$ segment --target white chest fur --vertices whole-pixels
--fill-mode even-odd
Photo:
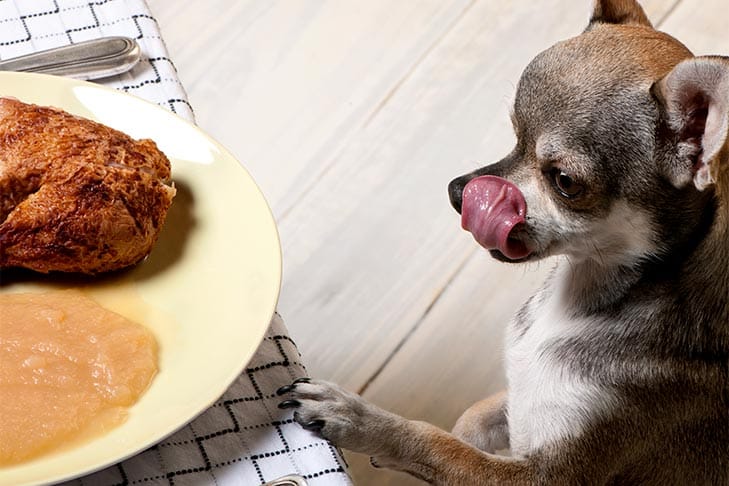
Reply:
[[[512,325],[507,335],[506,348],[506,368],[509,385],[507,413],[508,417],[511,451],[514,456],[523,456],[544,446],[579,435],[592,418],[608,411],[614,406],[615,400],[608,389],[575,374],[548,352],[551,345],[563,338],[577,335],[587,326],[595,324],[583,318],[571,318],[567,297],[570,268],[563,262],[551,280],[551,287],[544,289],[532,299],[526,314],[528,330]]]

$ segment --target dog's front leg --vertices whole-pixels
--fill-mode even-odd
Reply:
[[[295,408],[295,418],[304,428],[315,431],[338,446],[372,456],[375,465],[406,472],[431,483],[447,485],[534,484],[533,469],[529,461],[519,461],[487,454],[458,439],[454,436],[430,424],[406,419],[386,411],[366,401],[359,396],[328,382],[304,379],[282,388],[280,392],[291,397],[281,403],[281,408]]]

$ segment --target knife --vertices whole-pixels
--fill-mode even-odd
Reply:
[[[64,76],[85,80],[96,79],[123,73],[130,69],[139,61],[141,53],[139,46],[135,40],[124,37],[107,37],[42,51],[6,60],[0,61],[0,71],[18,71],[42,73]]]

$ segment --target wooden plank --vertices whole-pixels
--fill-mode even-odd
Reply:
[[[508,122],[509,100],[518,76],[528,60],[547,45],[580,31],[589,13],[587,4],[578,9],[557,0],[537,4],[528,0],[509,2],[478,2],[363,127],[348,142],[336,156],[336,163],[280,222],[286,269],[280,307],[314,375],[327,377],[356,390],[366,381],[421,318],[474,247],[470,236],[459,230],[459,218],[448,205],[445,185],[453,177],[506,154],[514,140]]]
[[[277,216],[283,215],[335,160],[334,156],[392,89],[468,7],[472,0],[441,0],[392,2],[388,0],[369,0],[365,2],[265,0],[214,0],[203,2],[188,0],[173,2],[150,0],[150,6],[158,17],[167,43],[196,113],[198,124],[231,150],[245,165],[265,193]]]
[[[486,252],[480,251],[472,256],[459,274],[380,376],[371,383],[363,396],[386,409],[410,418],[429,422],[447,430],[451,429],[458,417],[473,403],[505,388],[505,380],[502,363],[503,353],[503,334],[506,324],[521,305],[538,287],[553,264],[551,260],[523,266],[505,264],[494,261]],[[413,485],[422,483],[399,473],[371,468],[368,457],[350,453],[347,457],[357,485]]]
[[[407,417],[427,421],[449,430],[463,411],[478,400],[498,391],[506,385],[501,362],[503,327],[527,296],[535,290],[551,266],[549,261],[527,267],[509,266],[493,261],[483,252],[478,252],[470,258],[429,312],[364,393],[365,398],[389,410]],[[400,473],[372,468],[367,457],[349,453],[347,457],[357,484],[365,486],[414,485],[423,483]],[[579,29],[581,24],[578,18],[572,27]],[[649,16],[655,13],[647,7]],[[687,32],[689,40],[693,42],[691,34]],[[704,24],[697,22],[694,28]]]
[[[639,0],[644,10],[655,27],[661,24],[670,13],[682,0]]]
[[[445,185],[452,177],[505,155],[514,141],[508,120],[509,98],[521,70],[537,52],[556,41],[581,32],[589,16],[589,6],[581,2],[552,0],[543,4],[523,0],[512,2],[478,2],[396,90],[360,130],[354,134],[335,156],[336,162],[280,222],[285,258],[285,281],[280,306],[307,359],[312,372],[357,389],[376,371],[398,343],[405,338],[459,266],[472,245],[468,236],[458,232],[458,219],[446,202]]]
[[[663,30],[675,36],[697,55],[716,54],[729,55],[729,14],[726,9],[729,5],[725,0],[682,0],[680,4],[674,9],[661,26]]]
[[[517,306],[517,295],[494,294],[493,281],[526,293],[532,275],[485,261],[468,236],[458,231],[458,218],[448,207],[444,188],[449,178],[504,155],[512,142],[507,112],[519,72],[534,54],[556,40],[579,33],[585,25],[590,5],[580,0],[478,2],[473,6],[457,1],[374,0],[370,2],[214,0],[207,2],[150,0],[202,125],[241,158],[263,188],[281,221],[285,266],[281,309],[312,373],[358,390],[404,344],[368,389],[366,396],[394,411],[449,427],[462,408],[504,383],[499,372],[499,322]],[[669,13],[664,26],[698,52],[727,52],[722,1],[685,0],[672,10],[673,2],[649,0],[645,7],[653,20]],[[411,484],[401,477],[372,470],[355,457],[353,470],[358,484]],[[472,369],[465,358],[483,349],[483,370]]]
[[[471,257],[453,282],[446,290],[380,376],[369,385],[363,396],[389,409],[407,407],[407,415],[413,419],[426,420],[445,429],[451,429],[455,420],[469,405],[505,388],[505,379],[502,372],[503,333],[507,323],[527,298],[535,292],[555,263],[552,259],[525,265],[513,265],[495,261],[486,251],[479,251]]]
[[[281,305],[315,372],[360,387],[414,325],[461,262],[469,239],[457,233],[457,218],[445,201],[445,183],[452,177],[472,167],[477,153],[490,162],[506,151],[511,136],[505,121],[509,101],[490,95],[495,86],[510,88],[523,64],[546,43],[576,32],[558,20],[574,16],[582,27],[588,6],[578,3],[536,6],[528,2],[479,4],[467,37],[456,33],[413,84],[410,80],[421,60],[468,5],[462,2],[275,2],[215,0],[204,4],[192,1],[170,2],[151,1],[197,112],[199,124],[234,148],[263,187],[274,208],[287,215],[286,201],[294,206],[281,225],[286,270]],[[503,43],[526,28],[533,34],[524,41]],[[311,195],[298,201],[311,184],[317,184]],[[320,180],[317,174],[331,167]],[[334,337],[334,345],[323,344]]]

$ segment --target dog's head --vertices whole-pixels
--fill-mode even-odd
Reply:
[[[726,58],[694,58],[688,49],[671,36],[654,30],[640,6],[633,0],[597,0],[587,31],[540,53],[525,70],[518,84],[512,116],[517,142],[512,152],[496,163],[455,179],[449,186],[450,201],[462,215],[462,225],[498,259],[517,262],[563,253],[576,260],[593,259],[605,264],[627,264],[659,256],[692,238],[709,216],[715,200],[712,173],[720,164],[713,159],[729,157],[727,141],[727,118],[729,111],[729,63]]]

